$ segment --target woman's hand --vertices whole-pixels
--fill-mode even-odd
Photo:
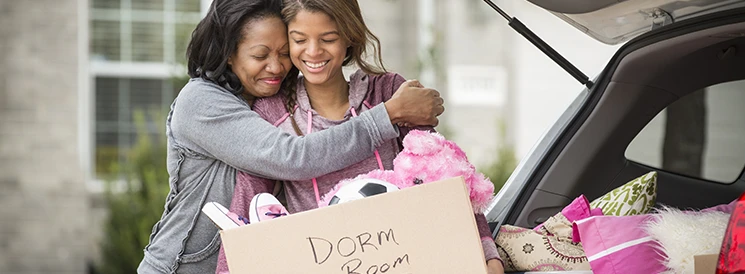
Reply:
[[[497,259],[492,259],[488,261],[487,262],[487,268],[488,274],[505,274],[504,269],[501,261]]]
[[[443,105],[444,101],[440,96],[439,92],[433,89],[425,88],[416,80],[408,80],[401,85],[397,91],[393,94],[392,98],[385,103],[385,105],[392,123],[400,125],[411,126],[436,126],[439,122],[437,116],[441,115],[444,111]]]

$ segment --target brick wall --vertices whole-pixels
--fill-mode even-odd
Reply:
[[[88,201],[78,156],[78,47],[77,43],[78,25],[78,0],[0,0],[0,273],[85,273],[88,244]]]

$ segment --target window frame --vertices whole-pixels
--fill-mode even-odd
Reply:
[[[110,77],[128,79],[154,79],[168,81],[173,78],[186,75],[186,66],[178,63],[176,50],[176,29],[179,24],[196,24],[205,16],[213,0],[199,0],[199,12],[183,12],[176,9],[177,0],[163,0],[164,9],[155,11],[151,10],[137,10],[134,14],[130,9],[132,5],[132,0],[122,0],[120,8],[94,8],[92,0],[78,2],[78,51],[79,55],[78,76],[79,93],[78,100],[78,139],[79,161],[84,173],[87,188],[90,192],[99,193],[104,192],[104,184],[102,179],[98,177],[95,166],[96,154],[96,115],[95,111],[96,97],[96,77]],[[119,21],[123,19],[129,20],[127,24],[120,24],[120,38],[131,32],[131,23],[136,22],[163,22],[163,60],[159,62],[143,62],[131,61],[131,48],[122,47],[126,44],[131,46],[131,35],[126,39],[120,39],[120,60],[93,60],[96,56],[92,50],[93,37],[91,28],[94,20],[101,21]],[[140,16],[144,14],[155,14],[159,16]]]
[[[634,137],[624,151],[624,158],[628,161],[638,165],[649,169],[685,177],[703,182],[724,185],[732,185],[743,179],[745,175],[745,161],[740,162],[741,168],[727,172],[728,177],[731,174],[733,178],[726,180],[719,180],[713,176],[704,176],[707,170],[707,166],[713,162],[707,161],[707,157],[713,157],[707,154],[713,141],[711,139],[716,129],[711,128],[714,126],[711,122],[722,122],[718,121],[706,120],[705,131],[704,151],[701,156],[702,158],[702,168],[700,176],[695,176],[663,168],[662,165],[662,149],[665,145],[665,123],[668,118],[667,110],[669,106],[659,111],[651,121],[638,133]],[[629,153],[631,148],[642,134],[653,122],[662,115],[666,116],[660,122],[659,137],[661,138],[659,146],[659,150],[653,152],[659,160],[659,164],[651,164],[655,160],[650,161],[636,152]],[[710,118],[710,112],[708,112],[710,105],[709,97],[711,92],[717,93],[717,86],[737,83],[745,88],[745,80],[735,80],[733,81],[718,83],[699,90],[699,92],[703,92],[706,99],[705,104],[707,108],[706,119]],[[642,148],[646,150],[646,146],[656,147],[656,145],[650,145],[645,142]],[[688,94],[685,96],[690,96],[693,94]],[[638,150],[637,148],[632,150]]]

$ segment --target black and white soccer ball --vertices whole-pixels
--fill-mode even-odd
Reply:
[[[366,178],[364,179],[358,179],[341,186],[329,202],[329,205],[344,203],[349,201],[356,200],[380,194],[399,190],[398,187],[388,182],[377,179]]]

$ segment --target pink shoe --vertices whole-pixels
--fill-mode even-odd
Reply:
[[[259,193],[252,198],[249,209],[249,219],[250,223],[255,223],[276,218],[282,216],[288,215],[288,213],[284,206],[271,194],[267,193]]]
[[[226,215],[232,220],[240,226],[245,225],[249,223],[249,220],[246,218],[235,213],[228,211]]]

